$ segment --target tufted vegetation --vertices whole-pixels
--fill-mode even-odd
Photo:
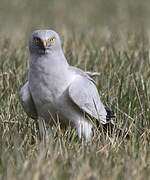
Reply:
[[[0,12],[0,23],[1,27],[0,34],[0,180],[22,180],[27,179],[38,180],[42,179],[47,180],[51,179],[64,180],[68,179],[81,180],[93,180],[102,179],[107,180],[118,179],[132,179],[141,180],[150,178],[150,67],[148,20],[148,8],[146,3],[137,0],[135,5],[129,1],[125,4],[121,0],[119,4],[112,0],[110,5],[103,1],[68,1],[39,1],[35,4],[31,0],[24,1],[14,0],[7,6],[7,1],[3,2]],[[105,135],[99,130],[95,129],[92,141],[87,145],[83,139],[80,143],[77,138],[77,131],[70,128],[64,130],[60,129],[59,123],[52,127],[50,134],[50,143],[48,149],[45,149],[39,141],[39,134],[37,122],[27,117],[20,104],[18,94],[20,88],[27,79],[28,63],[29,56],[28,45],[29,36],[34,29],[50,28],[55,30],[61,35],[63,50],[70,64],[87,71],[96,71],[100,72],[100,76],[95,79],[103,103],[110,107],[115,113],[117,117],[114,121],[122,128],[128,130],[132,137],[128,140],[118,137],[115,132],[112,137]],[[139,6],[141,12],[140,19],[137,16]],[[10,10],[6,13],[7,8]]]

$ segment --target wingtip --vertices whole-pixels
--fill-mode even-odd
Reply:
[[[107,113],[106,118],[107,122],[111,121],[111,119],[116,117],[115,113],[106,106],[105,109]]]

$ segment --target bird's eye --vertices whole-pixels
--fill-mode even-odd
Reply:
[[[37,38],[34,38],[35,43],[39,43],[41,41]]]
[[[51,38],[50,41],[52,43],[56,42],[55,41],[55,38]]]

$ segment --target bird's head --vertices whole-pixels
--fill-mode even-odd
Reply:
[[[36,30],[36,32],[35,30],[31,36],[29,43],[29,47],[30,53],[38,54],[39,55],[51,53],[58,51],[62,50],[61,49],[61,42],[59,36],[55,31],[51,30]]]

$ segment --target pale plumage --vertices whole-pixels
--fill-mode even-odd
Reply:
[[[20,98],[24,109],[28,116],[35,119],[38,119],[39,123],[40,133],[42,139],[45,134],[45,121],[52,121],[56,118],[56,114],[58,114],[60,119],[60,123],[69,124],[76,127],[78,131],[79,138],[84,136],[88,142],[92,136],[92,124],[85,114],[87,114],[92,118],[94,118],[104,125],[111,121],[112,122],[111,118],[115,116],[110,110],[105,108],[100,99],[95,83],[91,77],[92,77],[98,74],[96,73],[85,72],[77,68],[73,67],[68,64],[61,47],[61,43],[59,37],[57,33],[51,30],[40,30],[34,32],[31,37],[29,45],[30,53],[29,81],[21,88],[20,94]]]

